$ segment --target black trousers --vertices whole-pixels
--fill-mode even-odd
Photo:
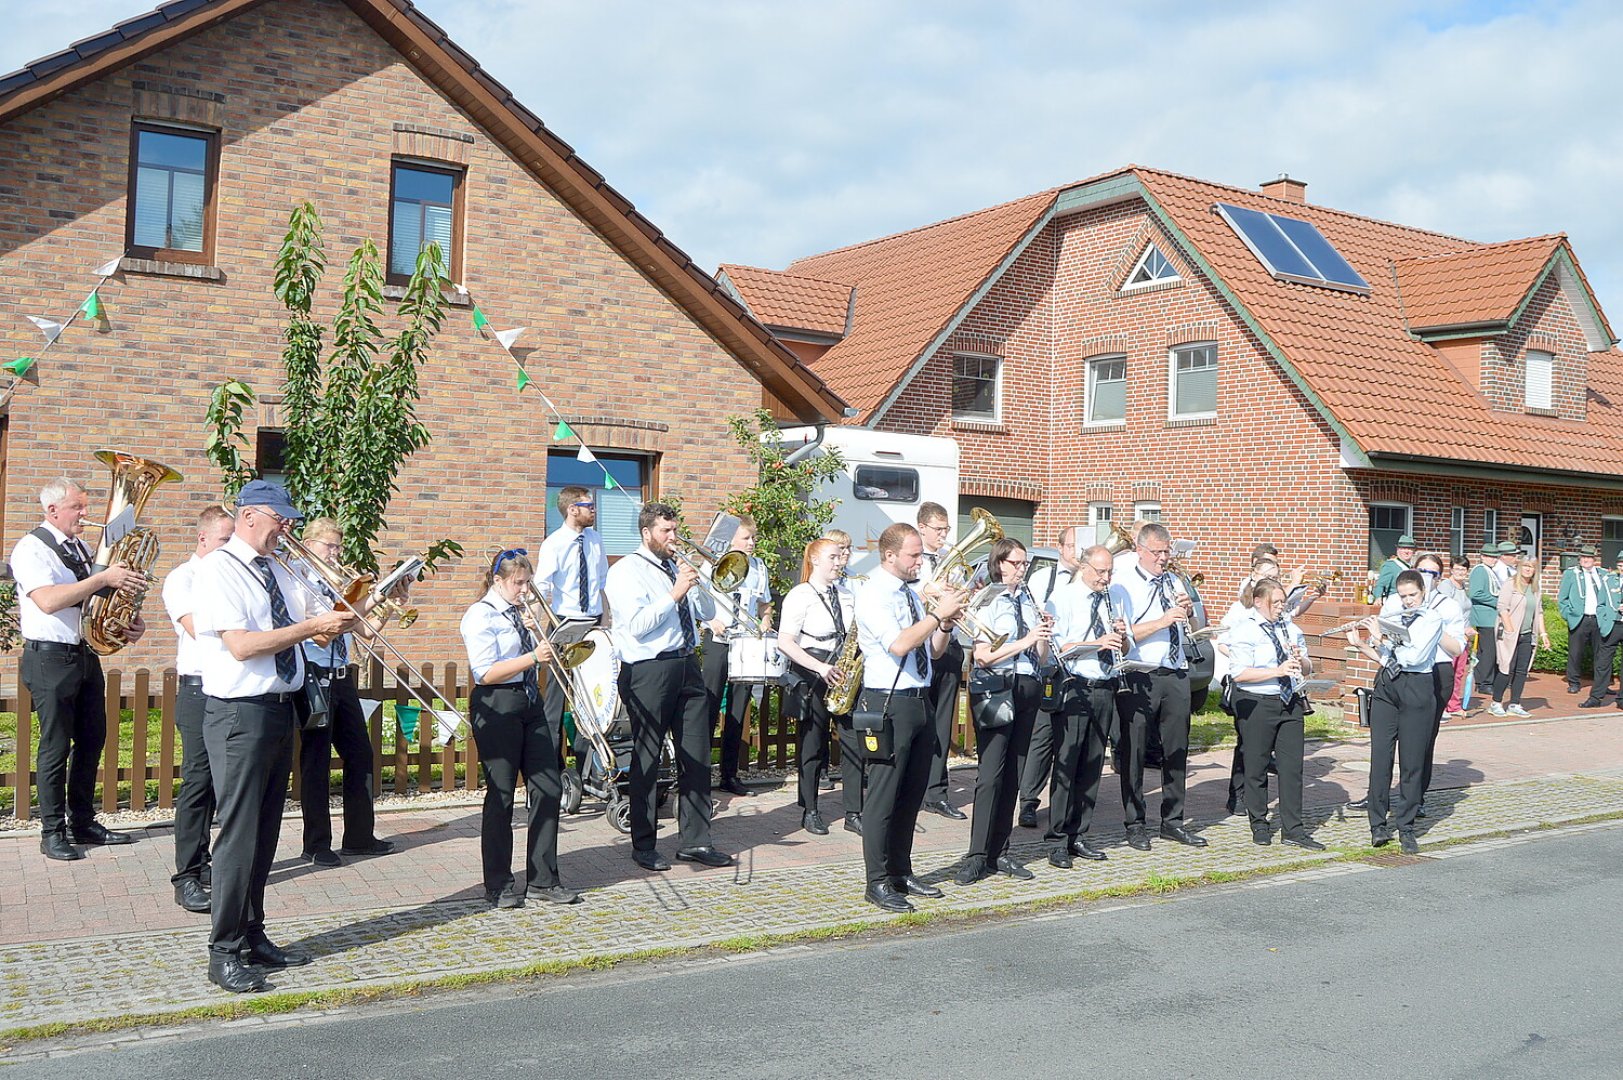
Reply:
[[[176,871],[171,880],[177,884],[186,878],[199,879],[203,869],[210,862],[209,841],[216,801],[204,731],[205,698],[200,685],[183,681],[177,686],[176,707],[176,726],[180,736],[182,752],[181,771],[182,782],[175,804],[174,836],[176,851]]]
[[[209,950],[224,954],[237,954],[264,933],[264,892],[275,856],[291,770],[296,720],[294,703],[208,697],[205,703],[203,731],[211,765],[220,824],[212,870],[212,925]]]
[[[1262,695],[1235,690],[1236,723],[1244,752],[1244,803],[1253,830],[1266,827],[1268,812],[1268,765],[1274,762],[1277,767],[1281,831],[1284,836],[1294,838],[1305,835],[1302,811],[1305,706],[1298,697],[1288,707],[1277,694]]]
[[[1421,786],[1422,799],[1431,786],[1436,744],[1441,726],[1441,721],[1453,692],[1454,668],[1452,661],[1436,663],[1432,672],[1435,695],[1437,699],[1422,769]]]
[[[1143,779],[1145,753],[1151,728],[1158,732],[1162,756],[1161,823],[1174,825],[1183,821],[1190,723],[1191,696],[1187,671],[1162,668],[1152,672],[1137,672],[1127,675],[1118,701],[1125,770],[1120,780],[1126,826],[1132,830],[1146,827],[1146,808]]]
[[[858,749],[858,741],[849,716],[835,718],[839,735],[841,776],[842,780],[842,808],[846,815],[861,815],[863,811],[866,780],[865,759]]]
[[[1017,674],[1013,679],[1013,722],[989,729],[976,724],[978,767],[974,792],[968,858],[990,864],[1006,853],[1012,830],[1021,776],[1019,762],[1029,745],[1041,695],[1041,684],[1035,676]],[[976,694],[972,695],[971,712],[973,717]]]
[[[1395,676],[1384,670],[1376,678],[1370,705],[1371,764],[1368,798],[1368,814],[1373,834],[1384,834],[1387,830],[1395,750],[1399,766],[1399,803],[1397,809],[1398,830],[1412,830],[1422,796],[1421,779],[1435,697],[1433,672],[1402,672]]]
[[[1023,808],[1036,808],[1053,779],[1056,741],[1056,729],[1064,725],[1059,711],[1052,713],[1040,713],[1034,723],[1031,737],[1026,752],[1021,755],[1018,765],[1019,777],[1019,805]]]
[[[740,762],[743,724],[753,688],[750,684],[731,683],[725,714],[721,715],[720,775],[723,782],[736,778]],[[724,690],[728,685],[728,643],[705,632],[703,639],[703,685],[708,698],[708,714],[712,726],[720,710]]]
[[[668,734],[674,746],[677,777],[679,840],[681,848],[711,846],[710,756],[712,713],[696,659],[690,655],[623,664],[619,677],[621,696],[626,705],[634,742],[630,779],[630,813],[633,850],[654,851],[659,767],[664,740]]]
[[[1069,680],[1062,710],[1053,714],[1054,741],[1056,745],[1048,828],[1044,840],[1053,848],[1065,848],[1086,834],[1090,828],[1100,788],[1107,738],[1117,707],[1117,685],[1113,680],[1099,683],[1085,682],[1074,677]]]
[[[559,884],[557,840],[562,787],[558,729],[549,721],[541,702],[530,703],[521,684],[475,685],[470,698],[470,724],[480,757],[486,788],[482,814],[481,849],[484,888],[488,893],[502,891],[515,882],[512,870],[513,833],[512,821],[518,775],[524,775],[527,796],[526,887],[549,888]]]
[[[949,790],[947,765],[951,747],[952,729],[957,716],[965,653],[961,645],[953,639],[942,656],[933,662],[932,680],[926,700],[935,742],[924,800],[931,802],[949,801]]]
[[[1569,630],[1566,676],[1567,684],[1576,685],[1581,681],[1582,663],[1586,650],[1593,650],[1594,654],[1592,671],[1597,690],[1605,687],[1600,661],[1601,636],[1595,615],[1583,615],[1577,626]],[[1609,682],[1609,670],[1603,674]]]
[[[799,690],[802,705],[797,723],[799,737],[797,803],[803,810],[818,811],[818,777],[828,766],[830,755],[831,722],[836,722],[831,716],[826,705],[826,688],[820,680],[803,684]],[[850,761],[857,755],[847,752],[842,755],[846,776],[850,774]],[[848,716],[841,719],[848,728],[850,721]],[[860,790],[858,791],[858,804],[860,813]],[[845,747],[851,747],[851,742],[844,742]],[[857,775],[860,789],[860,771]]]
[[[105,685],[99,658],[87,648],[71,653],[35,649],[25,641],[20,676],[28,688],[40,722],[40,739],[36,760],[38,793],[43,834],[62,833],[70,826],[75,829],[87,827],[95,820],[95,787],[106,736]]]
[[[299,732],[300,802],[303,821],[303,851],[312,852],[332,849],[333,834],[329,802],[332,753],[335,747],[341,760],[342,778],[343,847],[364,847],[375,841],[374,780],[373,755],[365,714],[358,696],[353,676],[329,682],[330,726],[312,731]],[[319,677],[319,669],[309,668],[310,677]]]
[[[1473,686],[1473,697],[1492,697],[1498,673],[1497,671],[1496,624],[1485,627],[1477,627],[1478,637],[1478,657]]]
[[[915,827],[929,781],[932,758],[936,741],[933,723],[924,697],[891,696],[890,711],[893,730],[893,757],[868,759],[863,815],[863,851],[868,887],[874,887],[912,875],[912,849]]]
[[[1510,702],[1515,705],[1520,703],[1534,653],[1534,636],[1531,631],[1518,637],[1510,671],[1497,671],[1493,685],[1493,697],[1495,701],[1502,701],[1508,688]]]

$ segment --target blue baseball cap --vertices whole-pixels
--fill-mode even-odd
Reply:
[[[236,496],[235,503],[238,508],[253,507],[266,507],[284,518],[295,520],[303,520],[304,516],[293,504],[285,488],[281,485],[262,480],[252,480],[243,486]]]

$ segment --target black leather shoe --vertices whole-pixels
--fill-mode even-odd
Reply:
[[[81,845],[103,845],[110,846],[131,844],[135,842],[131,834],[109,830],[98,822],[92,821],[88,825],[72,829],[71,833],[74,842]]]
[[[1270,830],[1266,828],[1252,828],[1252,841],[1255,845],[1262,846],[1269,846],[1272,842],[1272,834]]]
[[[1018,826],[1025,828],[1035,828],[1037,823],[1036,807],[1028,805],[1021,807],[1017,820]]]
[[[722,780],[717,786],[717,790],[729,793],[735,796],[747,797],[753,794],[737,777],[730,777]]]
[[[1400,852],[1407,855],[1416,855],[1420,850],[1415,833],[1408,830],[1400,830],[1399,835]]]
[[[1031,880],[1036,876],[1023,865],[1006,856],[1000,856],[996,862],[996,868],[998,872],[1019,880]]]
[[[818,785],[819,791],[832,791],[835,787],[835,781],[831,774],[825,773],[819,777]]]
[[[49,859],[60,861],[76,861],[85,858],[83,852],[69,844],[66,836],[63,832],[42,833],[41,846],[41,852]]]
[[[1126,834],[1126,843],[1133,849],[1146,852],[1151,850],[1151,842],[1146,831],[1142,829],[1133,829]]]
[[[229,992],[235,993],[258,992],[267,988],[262,974],[244,965],[236,955],[210,953],[208,976],[210,982]]]
[[[922,805],[922,809],[942,817],[954,820],[967,820],[967,815],[944,800],[932,802],[927,801]]]
[[[1575,694],[1579,693],[1581,689],[1581,685],[1576,682],[1568,682],[1566,690],[1568,694]]]
[[[827,823],[816,810],[803,812],[802,827],[809,833],[816,835],[827,835],[829,831]]]
[[[185,878],[174,886],[175,903],[191,913],[209,913],[211,909],[211,896],[195,878]]]
[[[580,903],[581,899],[580,895],[576,892],[560,885],[556,885],[548,888],[532,887],[528,888],[525,895],[527,900],[537,900],[560,905],[572,905]]]
[[[1350,811],[1366,811],[1368,808],[1368,796],[1359,799],[1350,801],[1346,803],[1345,808]]]
[[[710,845],[699,847],[679,849],[676,853],[677,860],[694,862],[706,867],[717,868],[731,865],[733,861],[731,856],[720,852]]]
[[[1071,855],[1067,849],[1055,849],[1048,854],[1048,861],[1055,867],[1063,869],[1072,869],[1074,865]]]
[[[1069,854],[1091,861],[1104,861],[1108,858],[1105,852],[1092,846],[1087,840],[1079,839],[1070,843]]]
[[[887,883],[875,886],[869,886],[864,893],[865,900],[885,911],[897,913],[913,912],[915,908],[910,902]]]
[[[249,939],[246,955],[247,960],[257,966],[277,968],[306,966],[312,962],[312,958],[309,954],[286,951],[275,945],[261,932],[260,934]]]
[[[1383,830],[1372,831],[1372,837],[1371,846],[1378,848],[1386,846],[1391,843],[1392,837],[1391,833]]]
[[[638,866],[650,871],[661,872],[670,870],[672,865],[655,850],[634,850],[632,854],[633,860]]]
[[[342,865],[342,861],[337,854],[328,848],[301,852],[301,860],[322,867],[334,867]]]
[[[1309,835],[1303,834],[1302,835],[1282,837],[1282,843],[1310,851],[1326,851],[1326,846]]]
[[[965,860],[956,873],[954,879],[959,886],[969,886],[989,876],[992,872],[981,857],[976,857]]]
[[[1417,808],[1415,817],[1423,819],[1429,817],[1425,804],[1421,803]]]
[[[1180,823],[1164,823],[1160,827],[1159,834],[1162,838],[1171,840],[1190,847],[1201,848],[1208,846],[1208,841],[1204,838],[1193,833]]]
[[[395,842],[388,840],[375,838],[367,843],[359,845],[344,845],[339,849],[339,853],[346,856],[383,856],[393,853],[396,849]]]
[[[844,815],[844,830],[861,836],[863,832],[862,818],[860,814],[848,814]]]
[[[944,895],[943,891],[927,884],[911,875],[891,883],[893,889],[901,894],[933,899],[940,898]]]

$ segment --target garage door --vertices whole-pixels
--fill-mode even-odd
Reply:
[[[997,518],[1004,531],[1005,535],[1019,540],[1029,548],[1033,543],[1033,526],[1035,503],[1026,500],[960,495],[959,507],[960,513],[954,540],[967,534],[974,526],[971,510],[978,507],[987,511]]]

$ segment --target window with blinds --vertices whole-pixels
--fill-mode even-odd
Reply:
[[[650,474],[651,458],[647,455],[597,453],[595,462],[580,462],[577,456],[578,451],[556,450],[548,453],[546,499],[546,529],[550,533],[562,525],[562,515],[557,506],[558,493],[566,486],[581,486],[591,491],[597,504],[597,529],[602,538],[606,554],[612,557],[630,554],[641,544],[641,537],[637,522]],[[613,477],[616,487],[606,487],[605,473]]]
[[[438,243],[445,258],[447,271],[454,280],[460,280],[461,265],[458,247],[460,210],[461,173],[449,170],[396,162],[392,169],[390,227],[388,250],[388,276],[393,283],[403,283],[414,271],[421,252],[431,243]]]
[[[133,125],[127,219],[127,247],[138,257],[204,263],[212,258],[212,203],[217,167],[217,133],[137,123]]]

